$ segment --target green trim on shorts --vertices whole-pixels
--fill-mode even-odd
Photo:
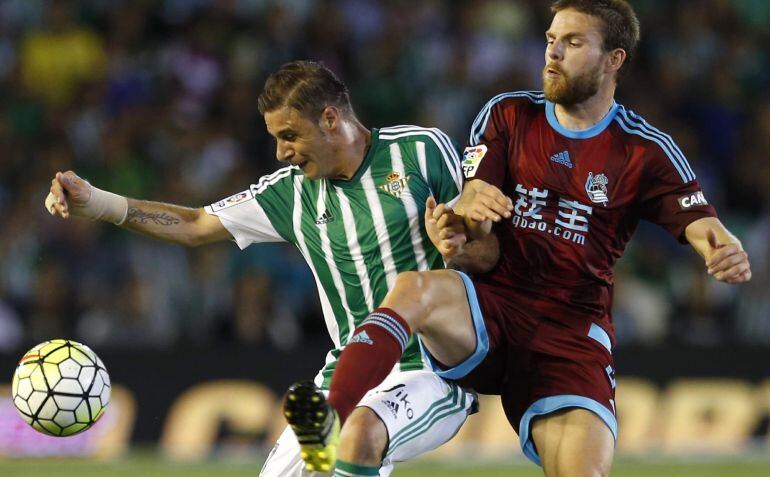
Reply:
[[[361,466],[338,460],[337,460],[335,469],[332,477],[364,477],[379,476],[379,467],[373,467]]]
[[[427,411],[416,420],[405,427],[391,437],[388,451],[388,455],[392,454],[397,448],[410,441],[424,434],[436,423],[447,416],[453,414],[460,412],[465,412],[466,396],[466,392],[461,392],[458,386],[454,383],[447,383],[450,387],[450,392],[442,399],[433,403]]]

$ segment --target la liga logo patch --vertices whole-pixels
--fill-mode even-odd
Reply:
[[[463,153],[463,158],[462,167],[463,173],[466,178],[471,178],[475,176],[481,161],[487,153],[487,145],[479,145],[470,147],[466,147]]]
[[[212,211],[216,211],[224,209],[238,204],[253,198],[252,190],[246,190],[219,201],[211,205]]]

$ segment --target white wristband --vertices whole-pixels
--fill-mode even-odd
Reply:
[[[122,225],[127,216],[128,206],[126,197],[115,194],[111,192],[99,189],[89,184],[91,189],[91,194],[90,198],[86,204],[81,206],[70,205],[73,215],[78,215],[90,218],[94,220],[101,220],[111,222],[117,225]]]

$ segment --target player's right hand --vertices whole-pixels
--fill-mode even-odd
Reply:
[[[71,171],[65,172],[57,172],[51,183],[50,191],[45,201],[46,210],[53,215],[57,215],[65,219],[70,216],[70,212],[76,213],[77,209],[86,205],[90,199],[91,195],[91,187],[89,183],[81,178]]]
[[[476,222],[483,222],[490,220],[494,222],[498,222],[505,218],[510,218],[513,210],[513,204],[510,198],[505,195],[500,189],[479,179],[476,179],[466,183],[456,209],[460,213],[465,217]]]
[[[425,219],[425,225],[427,234],[434,245],[447,262],[462,251],[463,247],[467,241],[463,218],[455,213],[451,207],[445,204],[438,204],[432,195],[426,200]]]
[[[707,272],[716,279],[723,282],[734,284],[748,282],[752,276],[748,255],[743,249],[742,245],[739,241],[729,242],[721,242],[713,228],[709,228],[706,232],[709,248],[706,257]]]

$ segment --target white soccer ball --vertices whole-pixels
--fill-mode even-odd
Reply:
[[[22,357],[14,373],[12,384],[12,396],[15,406],[23,419],[35,429],[43,433],[54,436],[70,436],[86,430],[100,418],[110,400],[110,379],[104,364],[89,347],[71,340],[57,339],[36,345]]]

